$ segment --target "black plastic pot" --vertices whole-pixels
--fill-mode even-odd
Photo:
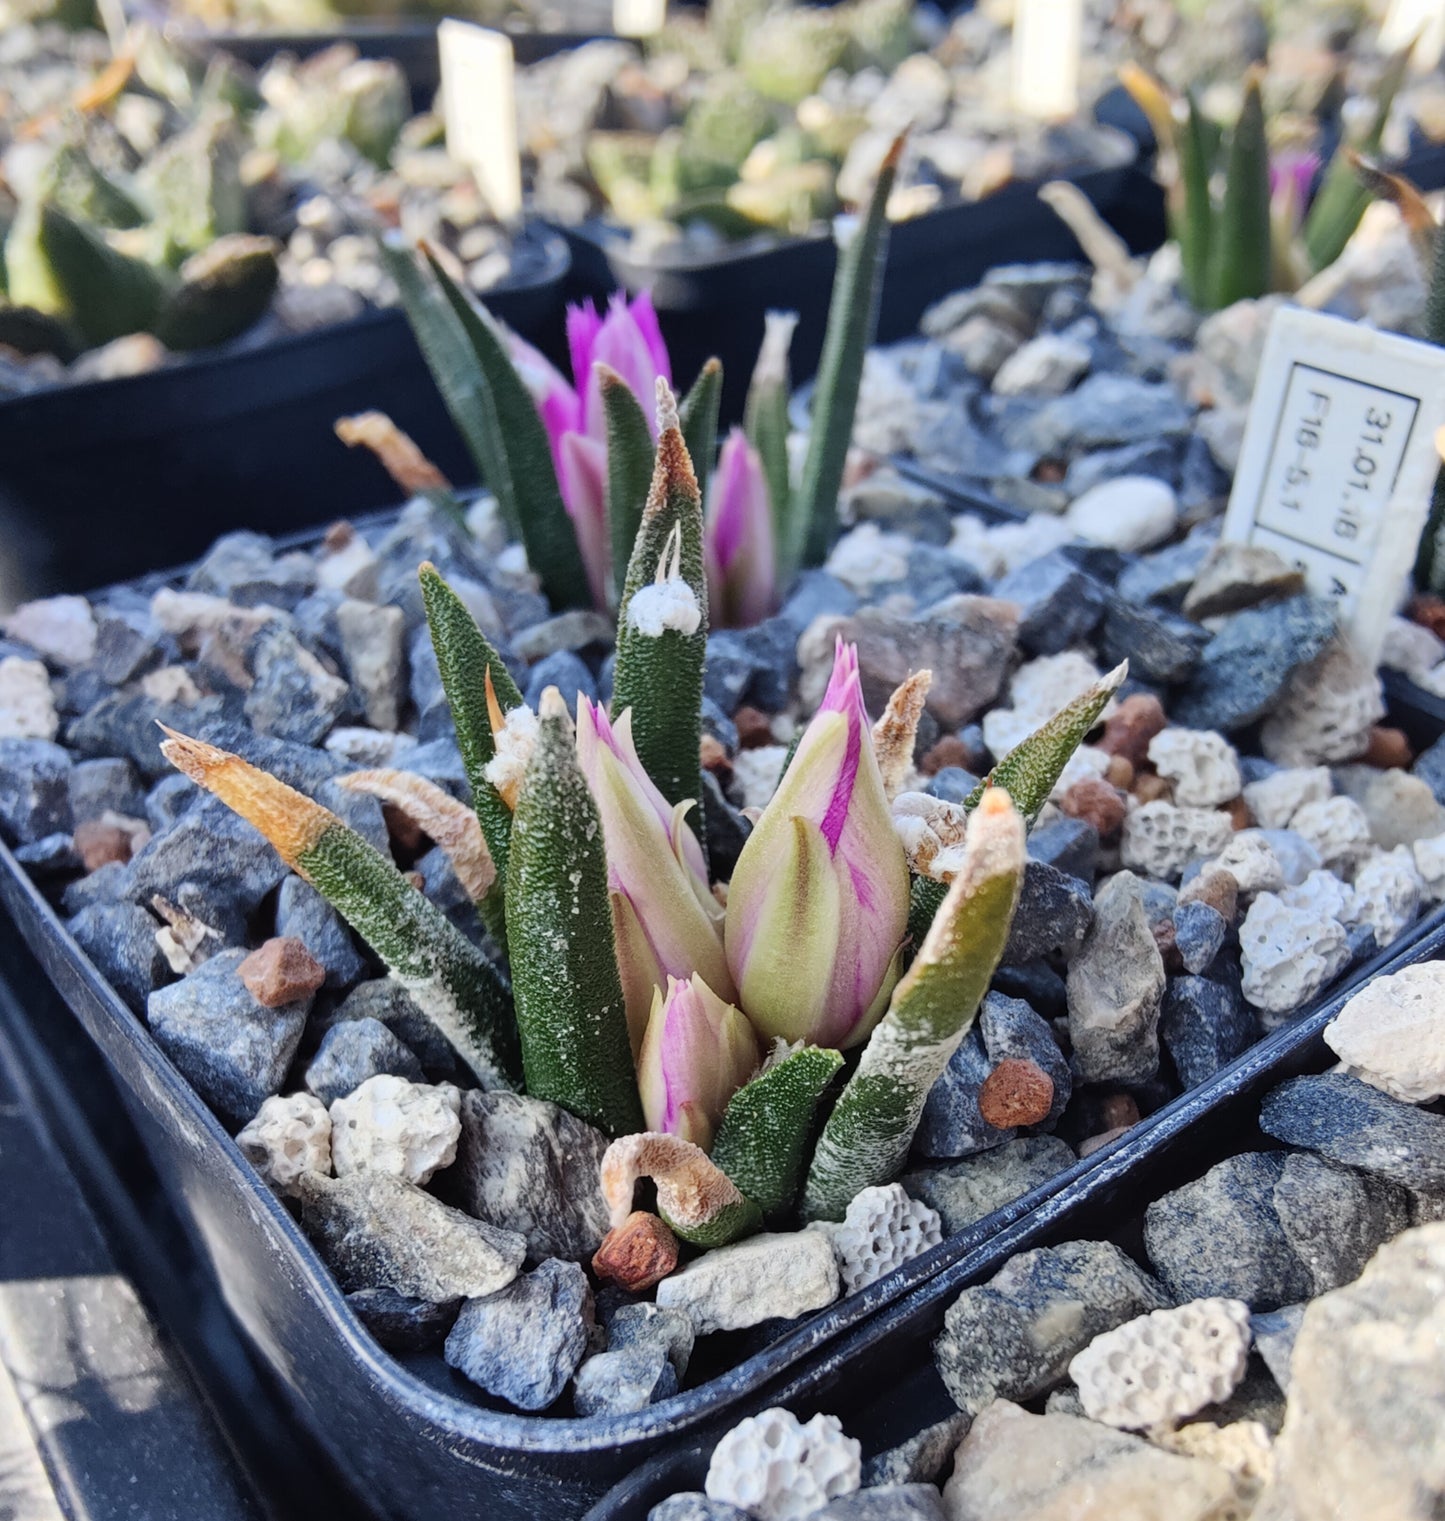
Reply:
[[[782,1388],[777,1399],[803,1418],[820,1409],[840,1416],[848,1433],[861,1441],[866,1458],[891,1447],[957,1411],[932,1366],[931,1343],[942,1329],[944,1314],[963,1289],[992,1277],[1016,1253],[1080,1238],[1112,1238],[1128,1249],[1137,1239],[1137,1220],[1147,1202],[1195,1178],[1226,1157],[1264,1143],[1256,1124],[1260,1099],[1287,1078],[1324,1070],[1337,1062],[1322,1035],[1348,997],[1366,978],[1445,955],[1445,911],[1442,907],[1403,941],[1302,1018],[1255,1046],[1205,1086],[1144,1120],[1109,1150],[1105,1165],[1083,1172],[1033,1214],[952,1263],[919,1290],[884,1310],[831,1349],[827,1366]],[[674,1492],[702,1488],[715,1440],[676,1447],[640,1468],[586,1514],[585,1521],[645,1521],[650,1508]],[[855,1376],[866,1365],[866,1379]]]
[[[836,263],[836,247],[830,235],[785,240],[767,247],[728,250],[704,262],[677,263],[632,257],[624,233],[601,221],[563,230],[573,248],[574,286],[595,294],[613,287],[651,291],[677,378],[687,384],[709,357],[717,356],[725,366],[724,421],[738,419],[768,310],[793,310],[800,318],[791,353],[794,381],[805,381],[814,374],[820,355]],[[991,267],[1010,263],[1079,258],[1079,246],[1057,215],[1038,199],[1036,183],[1017,183],[981,201],[958,204],[895,225],[891,230],[877,338],[886,343],[913,334],[925,308],[952,292],[973,284]],[[1164,240],[1163,191],[1140,167],[1130,166],[1092,171],[1072,178],[1135,252],[1152,251]]]
[[[347,449],[332,433],[337,417],[374,408],[387,412],[454,481],[474,481],[475,467],[456,433],[401,311],[387,309],[312,333],[267,343],[243,342],[134,378],[65,386],[0,403],[0,604],[54,591],[86,589],[198,555],[217,535],[240,526],[281,533],[394,503],[397,489],[368,451]],[[547,344],[560,334],[568,248],[554,232],[532,228],[524,235],[540,245],[539,274],[486,295],[487,307],[524,336]]]

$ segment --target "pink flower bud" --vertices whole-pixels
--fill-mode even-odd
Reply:
[[[774,527],[768,487],[760,457],[739,427],[729,432],[710,482],[704,531],[704,547],[710,599],[710,618],[714,626],[747,627],[771,615],[777,603]]]

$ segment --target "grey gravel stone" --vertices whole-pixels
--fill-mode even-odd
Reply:
[[[946,766],[940,768],[929,780],[925,790],[931,795],[944,801],[963,804],[977,788],[982,778],[958,766]]]
[[[1288,1155],[1273,1195],[1275,1209],[1289,1242],[1311,1275],[1315,1297],[1356,1279],[1379,1246],[1409,1226],[1409,1197],[1403,1189],[1311,1154]]]
[[[554,1104],[518,1094],[470,1090],[464,1095],[461,1112],[462,1131],[456,1167],[464,1207],[479,1218],[522,1233],[531,1258],[590,1259],[609,1228],[609,1213],[600,1191],[599,1167],[608,1143],[604,1134]]]
[[[336,618],[347,672],[363,703],[368,723],[378,730],[393,731],[398,727],[405,686],[404,618],[400,607],[380,607],[347,598],[337,607]]]
[[[147,1007],[149,1024],[158,1044],[212,1108],[233,1125],[243,1124],[253,1117],[265,1098],[279,1091],[301,1036],[311,999],[271,1008],[259,1004],[236,973],[246,953],[238,948],[219,952],[181,980],[150,994]]]
[[[386,1288],[400,1295],[436,1303],[496,1294],[517,1278],[526,1250],[521,1236],[477,1221],[394,1174],[364,1169],[337,1180],[309,1172],[302,1175],[296,1190],[302,1202],[302,1225],[345,1291]]]
[[[1201,651],[1210,638],[1206,630],[1186,618],[1162,608],[1134,605],[1115,595],[1110,598],[1097,641],[1098,658],[1107,669],[1127,659],[1131,677],[1147,682],[1170,685],[1186,681],[1199,663]]]
[[[1235,984],[1192,975],[1179,975],[1170,980],[1163,999],[1159,1027],[1160,1037],[1173,1062],[1181,1082],[1186,1088],[1197,1087],[1250,1047],[1259,1036],[1258,1021]]]
[[[1179,905],[1174,911],[1175,943],[1187,972],[1200,975],[1207,969],[1221,948],[1230,927],[1228,921],[1211,905],[1201,900]]]
[[[975,1415],[996,1398],[1024,1400],[1043,1394],[1065,1378],[1070,1359],[1099,1334],[1169,1302],[1160,1286],[1110,1242],[1082,1241],[1021,1253],[1010,1260],[989,1283],[964,1290],[945,1315],[945,1329],[934,1345],[934,1363],[959,1408]]]
[[[1072,1078],[1068,1064],[1047,1022],[1025,1001],[992,991],[986,995],[979,1012],[978,1021],[986,1052],[994,1065],[1011,1058],[1031,1061],[1048,1075],[1054,1086],[1054,1095],[1048,1116],[1036,1128],[1049,1129],[1062,1114],[1072,1092]]]
[[[1150,928],[1140,881],[1130,872],[1122,871],[1110,878],[1094,901],[1095,917],[1083,946],[1069,967],[1067,986],[1069,1025],[1075,1073],[1085,1082],[1139,1083],[1153,1077],[1158,1067],[1158,1018],[1166,981],[1162,960]]]
[[[70,833],[62,831],[44,837],[27,845],[17,846],[14,852],[16,859],[32,877],[39,879],[69,875],[83,870],[82,859],[74,846],[73,837]]]
[[[401,1351],[416,1351],[428,1349],[442,1340],[454,1322],[463,1302],[460,1298],[437,1302],[401,1295],[388,1288],[375,1288],[355,1291],[347,1295],[347,1302],[383,1347]]]
[[[722,1501],[712,1500],[701,1492],[688,1491],[676,1494],[652,1507],[648,1514],[648,1521],[752,1521],[749,1513]]]
[[[360,982],[326,1020],[326,1028],[346,1020],[375,1019],[385,1025],[397,1039],[417,1056],[430,1078],[448,1077],[455,1071],[457,1060],[452,1046],[420,1009],[403,986],[389,976]]]
[[[994,1066],[984,1046],[981,1030],[976,1026],[969,1031],[928,1093],[913,1143],[915,1153],[924,1158],[962,1158],[1012,1139],[1013,1129],[998,1130],[984,1120],[979,1109],[979,1090]]]
[[[58,744],[38,739],[0,739],[0,835],[9,843],[28,843],[57,832],[68,832],[72,825],[69,789],[70,757]]]
[[[1082,946],[1094,918],[1094,902],[1089,886],[1080,879],[1033,858],[1027,861],[1018,901],[1002,960],[1015,965],[1055,953],[1070,962]]]
[[[174,641],[166,636],[147,610],[109,608],[97,612],[95,650],[90,665],[104,682],[113,687],[120,686],[148,670],[179,657],[179,650]]]
[[[691,1318],[681,1311],[668,1309],[646,1301],[641,1303],[625,1304],[615,1310],[607,1324],[607,1350],[619,1351],[635,1347],[661,1347],[673,1365],[679,1378],[684,1378],[694,1345],[695,1334]]]
[[[1051,1136],[1017,1138],[995,1148],[944,1166],[911,1171],[900,1180],[908,1193],[938,1211],[947,1234],[956,1234],[1046,1182],[1075,1163],[1075,1155],[1066,1142]]]
[[[1050,456],[1070,455],[1109,446],[1143,442],[1187,431],[1192,414],[1171,383],[1145,381],[1128,375],[1101,373],[1088,376],[1077,389],[1038,408],[1019,409],[1001,428],[1001,436],[1008,447]]]
[[[961,1411],[945,1420],[932,1424],[912,1437],[864,1461],[862,1476],[864,1486],[908,1485],[918,1483],[935,1483],[951,1465],[955,1451],[969,1429],[971,1418]]]
[[[803,571],[796,580],[778,616],[791,627],[796,638],[818,617],[828,613],[848,617],[858,608],[859,598],[846,584],[825,570],[814,568]]]
[[[325,987],[334,990],[348,989],[366,974],[366,961],[355,945],[344,921],[316,889],[292,873],[282,881],[277,901],[276,936],[298,938],[326,971]]]
[[[85,760],[73,765],[69,777],[69,790],[72,816],[76,824],[98,817],[108,811],[131,817],[146,816],[146,801],[132,765],[125,759],[112,757]]]
[[[861,1490],[835,1499],[813,1514],[816,1521],[946,1521],[939,1489],[928,1483],[889,1484]]]
[[[154,893],[178,902],[182,883],[191,885],[222,909],[229,909],[248,917],[287,874],[287,868],[264,837],[217,798],[200,796],[168,830],[154,836],[132,862],[132,890],[136,899],[147,902]]]
[[[1412,774],[1424,780],[1430,788],[1438,802],[1445,803],[1445,737],[1444,735],[1417,756],[1411,768]]]
[[[84,909],[68,922],[68,929],[79,945],[133,1012],[144,1014],[150,994],[171,979],[173,975],[155,938],[160,925],[144,908],[131,903],[97,904]]]
[[[498,1291],[468,1300],[445,1344],[445,1361],[483,1389],[526,1411],[544,1410],[557,1400],[585,1354],[593,1317],[592,1296],[584,1271],[577,1263],[548,1260]]]
[[[257,634],[251,652],[251,668],[256,680],[245,697],[246,718],[260,734],[307,744],[318,744],[342,712],[350,692],[346,682],[331,674],[282,624],[270,624]]]
[[[561,650],[546,656],[531,669],[524,690],[524,696],[528,705],[535,710],[539,704],[543,692],[550,686],[557,687],[570,713],[575,717],[576,702],[579,691],[590,700],[596,701],[598,695],[594,678],[584,661],[570,650]]]
[[[419,1083],[424,1082],[425,1074],[415,1055],[395,1037],[387,1027],[374,1019],[358,1019],[335,1023],[326,1033],[316,1054],[307,1066],[305,1080],[306,1088],[328,1106],[351,1093],[373,1075],[388,1074]]]
[[[1017,603],[1023,609],[1018,633],[1019,645],[1033,655],[1056,654],[1086,640],[1096,628],[1103,612],[1108,589],[1056,550],[1018,567],[993,585],[993,596]]]
[[[226,705],[220,697],[208,697],[191,705],[159,703],[144,695],[115,693],[90,708],[67,729],[66,742],[78,756],[120,756],[131,760],[144,780],[151,782],[175,773],[158,746],[164,735],[157,726],[160,722],[192,735],[222,715]]]
[[[173,771],[153,785],[145,797],[144,814],[154,835],[164,832],[201,796],[193,782],[181,773]]]
[[[1445,1191],[1445,1117],[1401,1102],[1345,1073],[1329,1073],[1292,1079],[1268,1094],[1261,1108],[1260,1125],[1265,1132],[1286,1143],[1314,1150],[1336,1161],[1361,1168],[1412,1189],[1430,1192]]]
[[[1277,1310],[1252,1315],[1250,1319],[1254,1350],[1260,1355],[1281,1389],[1288,1395],[1290,1379],[1290,1361],[1306,1305],[1301,1303],[1283,1307]]]
[[[605,1351],[587,1359],[576,1371],[574,1387],[574,1403],[579,1416],[631,1414],[678,1392],[677,1373],[662,1347],[634,1346],[626,1349]]]
[[[1301,595],[1265,607],[1250,609],[1229,616],[1203,649],[1196,672],[1171,707],[1170,720],[1180,727],[1233,731],[1263,718],[1276,703],[1294,672],[1321,652],[1335,634],[1335,613],[1325,601]]]
[[[1092,886],[1098,867],[1100,851],[1099,835],[1094,826],[1080,819],[1061,816],[1031,830],[1027,839],[1029,860],[1041,862]]]

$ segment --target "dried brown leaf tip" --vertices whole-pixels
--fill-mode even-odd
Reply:
[[[159,748],[168,761],[258,829],[291,867],[296,868],[300,857],[315,846],[327,829],[340,822],[328,810],[254,765],[227,751],[160,725],[167,736]]]
[[[475,812],[427,779],[400,769],[380,769],[355,772],[341,779],[341,784],[350,790],[370,795],[398,810],[445,851],[464,889],[474,903],[482,901],[496,879],[495,867]]]
[[[398,427],[387,414],[379,411],[370,411],[338,419],[334,425],[336,436],[349,447],[364,447],[370,450],[400,488],[411,495],[450,489],[448,480],[424,454],[411,437]]]
[[[922,670],[908,677],[891,695],[884,712],[873,728],[872,735],[886,794],[891,802],[902,790],[911,771],[919,724],[931,684],[931,670]]]

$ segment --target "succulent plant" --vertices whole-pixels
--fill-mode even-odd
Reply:
[[[1185,293],[1201,310],[1213,310],[1276,290],[1291,291],[1339,257],[1371,198],[1351,161],[1354,153],[1376,153],[1410,55],[1408,48],[1390,58],[1379,83],[1374,112],[1357,141],[1339,144],[1310,199],[1319,161],[1297,150],[1282,152],[1272,160],[1264,104],[1262,71],[1254,69],[1246,79],[1240,114],[1229,131],[1206,115],[1192,89],[1177,97],[1135,65],[1122,69],[1121,80],[1147,115],[1160,147],[1159,169],[1165,184],[1172,234],[1180,249]]]
[[[724,915],[693,820],[698,788],[701,649],[695,640],[708,598],[702,563],[702,499],[670,388],[660,379],[654,469],[625,584],[612,715],[580,698],[576,727],[555,687],[530,711],[462,603],[429,565],[421,568],[424,606],[472,788],[476,822],[435,788],[399,772],[358,774],[348,784],[405,806],[450,850],[510,968],[510,981],[383,856],[325,809],[235,756],[171,731],[162,749],[175,764],[257,827],[366,939],[487,1087],[517,1087],[558,1104],[614,1138],[602,1162],[602,1188],[619,1219],[631,1210],[634,1184],[651,1178],[662,1214],[685,1239],[705,1248],[798,1216],[838,1219],[860,1189],[890,1180],[901,1168],[928,1092],[968,1029],[1006,941],[1023,871],[1025,816],[1037,810],[1124,674],[1117,670],[999,764],[994,777],[1014,787],[986,786],[966,806],[938,802],[930,825],[949,841],[917,875],[893,822],[893,801],[912,754],[928,676],[911,677],[870,729],[854,650],[840,643],[828,695],[805,731],[733,874]],[[910,931],[928,884],[938,904],[919,931]],[[847,1046],[861,1051],[851,1078],[836,1092]],[[655,742],[633,743],[647,714]]]

